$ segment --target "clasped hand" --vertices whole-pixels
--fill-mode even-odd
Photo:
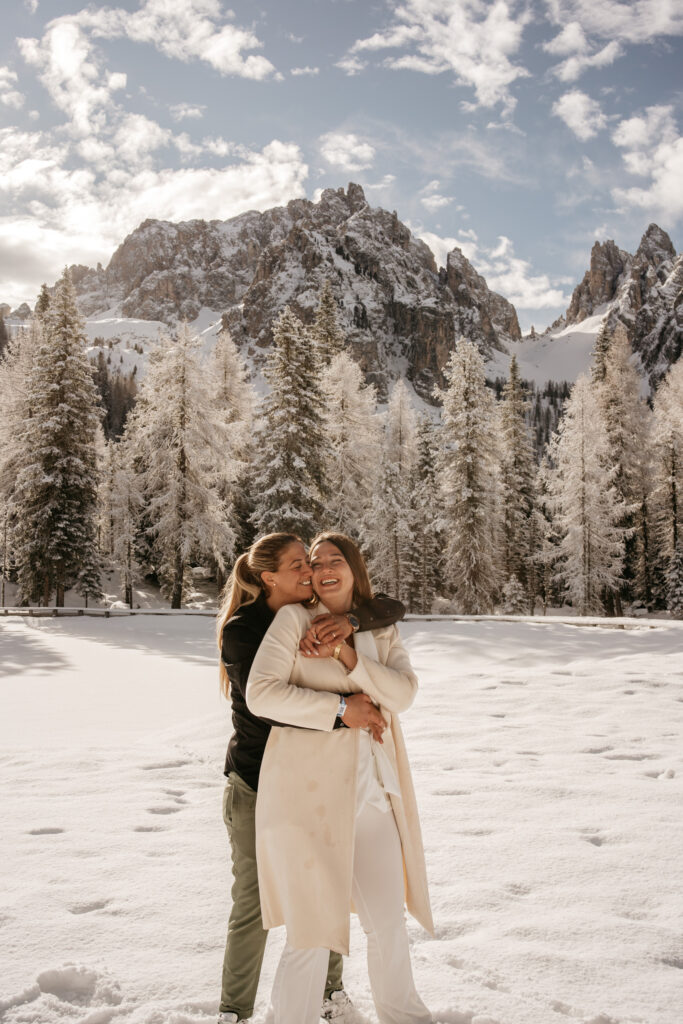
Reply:
[[[332,657],[336,646],[348,638],[354,631],[346,616],[329,613],[315,617],[299,645],[302,656],[313,658],[325,658]],[[382,734],[387,725],[382,714],[365,693],[356,693],[346,697],[346,710],[342,720],[347,727],[369,729],[374,739],[382,744]]]

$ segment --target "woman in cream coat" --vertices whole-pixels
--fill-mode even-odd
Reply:
[[[304,654],[312,618],[321,611],[292,604],[279,610],[256,655],[247,685],[247,702],[252,713],[292,726],[271,731],[262,764],[256,812],[257,859],[264,928],[287,925],[287,941],[273,986],[272,1003],[275,1024],[317,1024],[329,950],[349,954],[349,914],[353,903],[368,938],[368,966],[373,997],[380,1024],[430,1024],[432,1017],[414,988],[403,904],[428,931],[433,931],[418,813],[398,714],[411,706],[418,684],[395,627],[354,634],[351,642],[319,644],[313,657]],[[340,613],[373,595],[365,566],[357,546],[346,536],[327,532],[314,540],[310,554],[314,589],[330,611]],[[366,693],[379,707],[387,724],[381,746],[365,730],[334,728],[345,713],[344,694]]]

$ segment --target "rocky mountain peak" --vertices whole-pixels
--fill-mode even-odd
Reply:
[[[676,258],[676,251],[668,234],[656,224],[652,223],[648,227],[641,240],[635,255],[635,261],[646,261],[657,269],[664,262],[671,261]]]
[[[368,377],[384,399],[393,380],[406,374],[422,397],[431,401],[434,385],[443,383],[442,371],[459,336],[466,335],[487,355],[522,337],[513,305],[491,291],[459,249],[449,255],[446,268],[440,271],[428,246],[414,236],[396,213],[370,206],[361,186],[351,182],[347,188],[324,189],[316,203],[302,198],[263,212],[251,211],[226,221],[195,220],[179,223],[147,219],[121,243],[106,268],[75,268],[74,280],[82,312],[87,316],[117,316],[175,324],[180,318],[191,322],[207,307],[230,332],[255,369],[261,368],[272,340],[272,323],[285,305],[290,305],[306,324],[313,321],[321,287],[329,279],[349,346]]]
[[[629,254],[619,249],[612,239],[602,243],[596,241],[591,249],[590,267],[580,284],[575,288],[566,315],[567,324],[578,323],[592,315],[599,306],[611,301],[615,297],[619,280],[632,259]]]
[[[633,349],[653,385],[680,356],[683,345],[683,259],[677,256],[669,235],[653,222],[646,230],[634,256],[619,249],[612,240],[603,243],[597,242],[592,247],[590,269],[574,292],[566,316],[568,324],[579,322],[607,303],[605,318],[610,331],[626,330]]]

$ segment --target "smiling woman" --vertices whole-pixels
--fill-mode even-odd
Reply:
[[[312,575],[305,546],[296,534],[274,533],[260,538],[236,562],[226,588],[217,624],[218,645],[221,652],[221,678],[223,693],[231,700],[234,731],[229,743],[225,765],[227,780],[222,811],[230,838],[234,884],[223,970],[219,1021],[223,1024],[234,1024],[249,1017],[253,1010],[267,935],[262,920],[256,867],[254,814],[261,764],[271,727],[279,723],[257,716],[247,707],[245,694],[249,670],[273,617],[287,607],[310,604]],[[379,711],[363,693],[349,698],[344,720],[337,716],[339,698],[301,687],[296,696],[308,706],[306,730],[372,728],[379,737],[386,725]],[[354,616],[326,616],[322,631],[330,629],[342,640],[357,630],[393,623],[403,616],[403,605],[388,599],[374,601],[369,587]],[[339,953],[330,953],[326,961],[327,971],[322,1016],[334,1013],[348,1001],[342,987],[342,961]]]
[[[264,926],[287,926],[287,940],[272,988],[273,1024],[317,1024],[330,950],[349,953],[349,919],[352,900],[368,939],[368,970],[378,1018],[383,1024],[426,1024],[433,1019],[414,987],[403,902],[426,929],[433,930],[418,812],[398,714],[411,706],[418,684],[395,626],[339,638],[335,629],[313,658],[301,649],[301,639],[309,633],[314,612],[299,604],[286,604],[279,609],[254,659],[247,686],[247,705],[254,714],[276,718],[284,726],[271,731],[264,755],[256,811],[256,851]],[[313,589],[337,619],[352,610],[354,600],[373,593],[364,560],[351,537],[327,532],[314,539],[310,551]],[[332,715],[346,725],[347,703],[362,698],[373,702],[387,727],[379,744],[368,728],[334,730]]]

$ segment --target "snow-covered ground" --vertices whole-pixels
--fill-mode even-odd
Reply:
[[[516,354],[522,379],[532,381],[540,388],[548,381],[566,381],[573,383],[579,375],[590,368],[595,342],[608,305],[603,305],[591,316],[581,322],[554,331],[550,328],[544,333],[534,337],[526,336],[519,343],[510,346],[510,355],[495,352],[493,358],[487,365],[487,375],[508,377],[510,356]]]
[[[401,626],[422,684],[416,704],[403,718],[422,816],[437,931],[435,939],[410,922],[415,971],[421,992],[438,1021],[448,1024],[679,1024],[683,1017],[683,665],[683,623],[657,621],[634,629],[590,628],[552,622],[410,622]],[[138,616],[112,619],[0,619],[0,778],[3,793],[0,1009],[5,1024],[166,1024],[209,1024],[216,1010],[230,882],[226,838],[220,816],[223,753],[229,730],[229,708],[219,700],[211,618]],[[362,935],[355,920],[345,982],[364,1021],[375,1021],[365,970]],[[282,936],[279,931],[270,938],[255,1021],[261,1024]]]

